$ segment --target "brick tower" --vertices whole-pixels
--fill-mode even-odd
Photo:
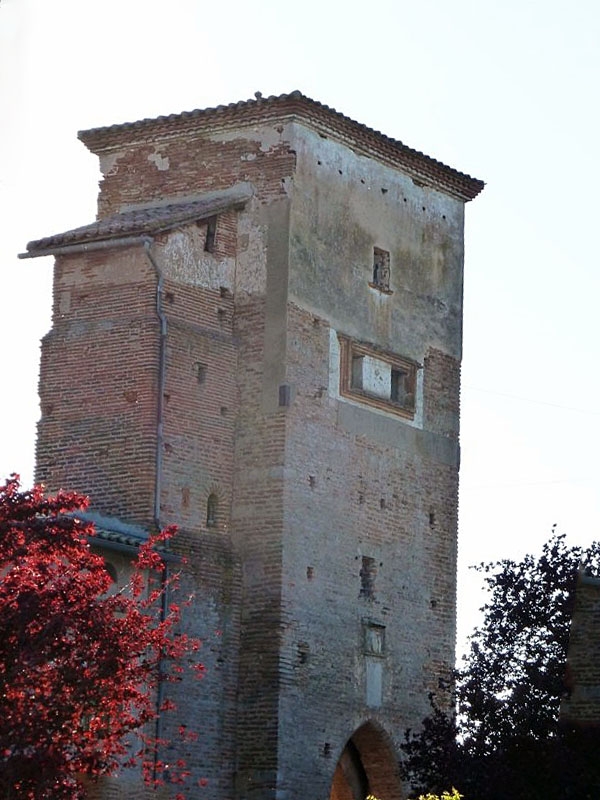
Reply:
[[[200,731],[199,742],[187,756],[195,775],[208,778],[208,786],[189,793],[201,798],[359,800],[372,793],[382,800],[398,800],[405,795],[398,774],[398,742],[407,727],[416,727],[428,710],[427,696],[454,660],[460,358],[461,354],[464,204],[479,193],[483,184],[297,93],[81,132],[80,140],[100,158],[102,177],[96,223],[28,244],[27,256],[56,255],[53,326],[42,347],[37,478],[51,489],[63,487],[86,492],[106,545],[126,557],[149,529],[174,522],[181,530],[175,546],[188,556],[183,582],[196,594],[185,625],[203,639],[208,675],[200,685],[180,688],[178,720]],[[112,798],[125,794],[123,778],[105,789]]]

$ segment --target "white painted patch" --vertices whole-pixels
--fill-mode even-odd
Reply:
[[[225,143],[245,138],[250,141],[259,142],[259,147],[262,152],[266,152],[282,143],[290,141],[290,129],[288,125],[284,125],[280,131],[273,128],[272,126],[267,125],[265,126],[255,126],[246,128],[241,136],[240,130],[228,131],[222,131],[216,132],[208,136],[212,141]]]
[[[169,157],[165,156],[158,152],[154,152],[148,156],[148,160],[156,166],[159,171],[165,171],[169,169]]]
[[[218,260],[211,254],[204,252],[204,233],[196,226],[187,226],[185,230],[172,231],[167,241],[159,252],[159,261],[166,276],[184,284],[195,286],[201,286],[214,289],[224,287],[229,289],[233,288],[234,259],[230,258]]]
[[[392,368],[390,364],[384,361],[366,355],[353,360],[353,384],[367,392],[381,398],[389,400],[391,398]],[[355,377],[355,373],[359,373]]]
[[[372,708],[379,708],[382,704],[382,696],[383,670],[381,661],[369,658],[367,658],[366,665],[366,704]]]
[[[331,397],[340,398],[339,390],[340,382],[340,346],[337,332],[332,328],[330,328],[329,347],[329,381],[328,392]]]
[[[106,177],[117,174],[118,170],[117,160],[121,157],[122,153],[113,153],[100,154],[100,169],[102,174]]]

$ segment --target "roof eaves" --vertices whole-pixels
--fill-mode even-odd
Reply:
[[[146,540],[139,540],[135,538],[126,536],[99,528],[96,528],[95,534],[87,538],[90,545],[101,550],[106,550],[119,553],[130,556],[133,558],[137,557],[141,545]],[[179,555],[164,547],[156,547],[156,552],[159,554],[162,561],[167,564],[174,563],[181,563],[182,559]]]
[[[196,199],[177,203],[159,204],[128,209],[119,213],[83,226],[27,243],[27,252],[19,254],[19,258],[31,258],[49,255],[110,247],[134,245],[143,242],[146,237],[156,235],[180,226],[210,218],[229,209],[242,207],[253,196],[253,187],[247,183],[239,183],[225,190],[208,193]]]
[[[88,510],[84,512],[78,512],[73,515],[86,522],[93,524],[95,530],[94,534],[88,537],[89,544],[98,548],[118,552],[135,557],[139,551],[140,546],[147,542],[149,538],[149,533],[147,529],[140,526],[124,523],[120,519],[103,515],[97,512]],[[155,548],[164,562],[177,562],[181,560],[179,556],[163,546]]]
[[[484,182],[459,171],[345,115],[326,105],[307,97],[297,90],[291,93],[251,100],[137,121],[80,131],[77,136],[93,152],[98,154],[126,143],[131,144],[139,134],[140,141],[146,141],[151,135],[163,138],[199,130],[203,124],[210,124],[215,128],[229,128],[241,123],[253,124],[274,119],[293,119],[300,120],[319,130],[326,130],[354,149],[366,154],[375,155],[430,184],[438,185],[450,194],[466,201],[474,198],[484,188]]]

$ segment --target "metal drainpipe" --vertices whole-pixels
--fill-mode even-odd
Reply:
[[[18,254],[19,259],[33,258],[51,255],[59,256],[65,254],[71,254],[91,252],[121,247],[137,245],[145,242],[148,237],[136,235],[138,236],[120,237],[92,242],[81,242],[77,244],[43,248],[43,252],[37,251],[27,252]]]
[[[158,393],[157,404],[157,441],[155,459],[154,521],[155,526],[157,531],[161,530],[160,509],[164,416],[164,396],[166,376],[166,348],[168,328],[168,322],[162,306],[164,279],[163,273],[153,255],[151,250],[154,240],[150,237],[144,237],[143,241],[146,255],[154,269],[157,277],[156,300],[156,311],[160,324],[159,367]],[[162,586],[161,621],[166,620],[168,608],[168,564],[164,563],[161,578]],[[164,681],[159,681],[157,692],[157,703],[156,736],[157,742],[162,737],[162,718],[161,709],[164,698]],[[158,746],[154,755],[153,779],[157,779]],[[162,670],[162,659],[159,663],[159,670]]]
[[[161,708],[164,700],[164,680],[159,680],[157,690],[157,714],[155,730],[155,734],[157,742],[154,755],[153,776],[154,782],[158,778],[158,743],[162,736],[163,725]],[[163,562],[161,578],[162,589],[161,610],[161,623],[167,618],[168,603],[168,591],[169,569],[167,562]],[[162,654],[158,666],[159,672],[162,671],[163,665]]]
[[[160,267],[153,256],[151,249],[154,240],[150,237],[144,237],[144,243],[145,253],[155,271],[157,278],[156,301],[156,311],[160,324],[159,369],[157,408],[157,441],[155,459],[154,522],[157,530],[161,530],[160,513],[160,506],[162,463],[164,411],[164,398],[166,371],[166,346],[168,327],[167,319],[162,307],[162,300],[164,281],[164,277]]]

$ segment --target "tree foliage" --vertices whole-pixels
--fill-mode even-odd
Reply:
[[[445,791],[440,795],[428,794],[419,796],[418,800],[460,800],[463,796],[454,788],[450,791]]]
[[[559,724],[560,703],[565,691],[566,660],[578,569],[600,573],[600,543],[586,549],[568,546],[564,537],[554,532],[539,556],[528,555],[520,561],[508,560],[481,566],[488,592],[481,625],[471,634],[469,651],[451,679],[456,715],[448,714],[440,698],[432,696],[432,711],[417,736],[408,730],[404,746],[406,776],[421,791],[438,791],[449,784],[460,786],[466,799],[559,800],[597,796],[600,774],[597,756],[599,742],[598,731],[569,729]]]
[[[161,579],[163,564],[157,548],[174,534],[169,528],[140,547],[128,584],[116,592],[102,558],[91,551],[89,541],[95,534],[94,527],[76,516],[87,507],[86,497],[60,491],[55,497],[45,497],[41,488],[23,492],[15,475],[0,490],[0,736],[0,794],[1,798],[73,800],[84,796],[80,777],[114,774],[122,765],[138,763],[147,781],[161,780],[162,766],[155,758],[158,743],[152,734],[158,713],[156,683],[181,679],[182,663],[199,644],[174,631],[179,619],[179,606],[171,604],[166,613],[160,611],[166,587]],[[180,781],[186,769],[182,761],[171,772]]]

